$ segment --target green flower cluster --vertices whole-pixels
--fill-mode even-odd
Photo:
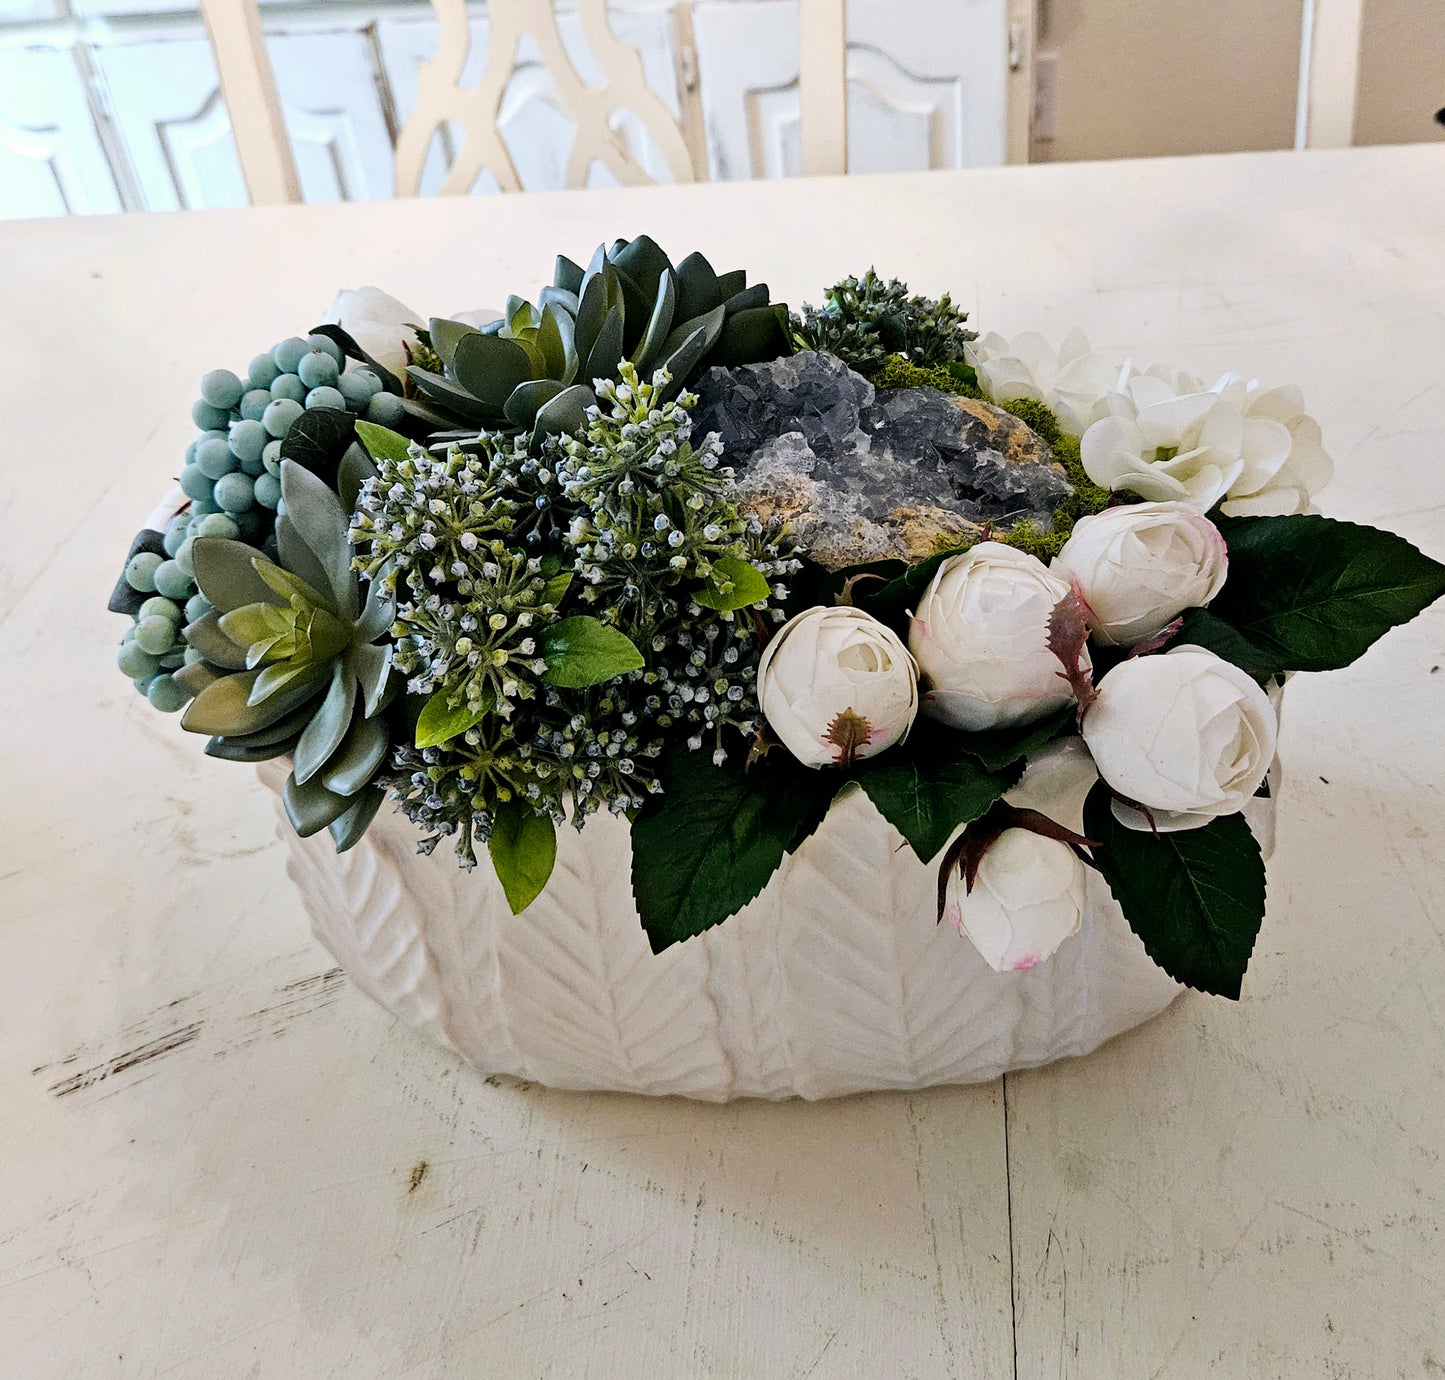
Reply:
[[[630,813],[661,788],[652,766],[670,733],[685,732],[693,750],[710,740],[716,762],[743,748],[759,722],[754,682],[762,628],[783,618],[784,578],[797,568],[783,533],[743,517],[726,493],[731,473],[719,463],[716,438],[691,444],[690,395],[665,401],[666,371],[645,383],[625,361],[618,381],[602,384],[582,435],[550,437],[535,456],[523,440],[487,433],[438,455],[415,446],[376,456],[378,474],[363,484],[351,526],[358,570],[397,596],[393,660],[422,710],[415,741],[395,753],[395,770],[387,778],[404,811],[427,832],[426,849],[451,836],[464,866],[475,862],[475,844],[490,838],[498,807],[520,802],[557,823],[569,813],[578,828],[598,808]],[[585,639],[608,673],[579,678],[566,669],[568,639]]]
[[[858,372],[871,376],[894,356],[901,356],[911,364],[925,368],[942,367],[965,360],[965,345],[977,335],[966,328],[967,314],[954,306],[947,292],[940,300],[909,293],[906,284],[894,279],[882,281],[871,267],[861,278],[847,277],[828,290],[822,307],[803,306],[802,316],[792,318],[793,331],[800,347],[832,353]]]

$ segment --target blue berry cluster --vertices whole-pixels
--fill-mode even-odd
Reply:
[[[396,426],[404,416],[401,398],[385,390],[379,374],[364,365],[347,371],[343,350],[324,333],[286,339],[252,360],[244,378],[222,368],[205,374],[191,416],[201,433],[189,444],[179,482],[190,504],[165,529],[161,552],[141,549],[127,563],[123,581],[137,595],[146,595],[118,651],[118,665],[158,710],[178,712],[191,696],[173,672],[201,657],[186,645],[181,630],[211,610],[195,584],[191,545],[196,537],[236,538],[261,548],[283,508],[279,475],[282,440],[307,409],[332,408],[387,426]]]

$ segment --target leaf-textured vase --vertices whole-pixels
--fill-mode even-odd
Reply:
[[[357,985],[391,1011],[483,1070],[568,1089],[612,1090],[720,1101],[738,1097],[818,1099],[872,1090],[973,1082],[1085,1052],[1160,1012],[1182,989],[1151,962],[1097,873],[1090,872],[1082,927],[1048,960],[1025,972],[997,973],[949,926],[936,924],[936,873],[919,862],[861,792],[846,794],[755,900],[722,925],[654,956],[640,925],[631,892],[629,826],[611,815],[594,816],[582,831],[559,829],[556,868],[542,895],[522,915],[512,916],[497,880],[484,865],[464,873],[442,845],[431,857],[417,855],[415,827],[385,808],[353,850],[337,856],[326,834],[299,840],[282,816],[279,829],[316,935]],[[1073,822],[1094,774],[1074,751],[1035,765],[1012,797]],[[1255,801],[1251,821],[1267,849],[1272,832],[1273,800]],[[267,763],[262,779],[279,794],[285,767]]]

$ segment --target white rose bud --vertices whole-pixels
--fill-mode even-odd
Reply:
[[[1219,593],[1227,575],[1227,550],[1219,530],[1193,505],[1169,500],[1114,507],[1080,519],[1049,569],[1063,580],[1076,579],[1098,620],[1092,635],[1108,645],[1133,645],[1159,632],[1187,608],[1204,606]]]
[[[1086,887],[1084,864],[1067,844],[1018,827],[1004,830],[982,857],[971,891],[966,891],[960,868],[952,869],[947,883],[944,915],[966,937],[996,972],[1027,970],[1048,957],[1080,927]]]
[[[1182,646],[1168,652],[1124,661],[1105,675],[1083,720],[1082,734],[1102,778],[1120,795],[1147,808],[1160,831],[1200,827],[1215,817],[1238,812],[1250,799],[1266,776],[1275,754],[1278,717],[1263,690],[1247,673],[1202,647]],[[1131,828],[1150,829],[1149,819],[1116,803],[1115,815]]]
[[[917,668],[901,640],[891,629],[855,606],[813,607],[784,624],[764,650],[758,667],[758,693],[762,710],[777,737],[800,762],[815,768],[872,756],[906,736],[918,708]]]
[[[924,712],[954,727],[971,732],[1027,722],[1072,701],[1072,691],[1061,675],[1061,662],[1047,647],[1048,624],[1054,606],[1071,591],[1068,583],[1051,574],[1037,558],[999,543],[985,541],[941,564],[914,613],[909,642],[929,692],[924,701]],[[1090,666],[1086,649],[1080,664]]]
[[[358,289],[341,291],[322,319],[323,324],[336,324],[346,331],[373,360],[399,376],[404,376],[408,362],[407,345],[415,347],[418,342],[415,327],[426,323],[426,319],[397,299],[377,288],[369,286]],[[484,310],[453,313],[451,319],[475,326],[497,319],[498,312]]]

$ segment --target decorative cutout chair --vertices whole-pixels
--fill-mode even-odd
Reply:
[[[444,194],[467,194],[485,169],[503,191],[521,190],[520,179],[496,124],[521,38],[531,36],[577,129],[565,178],[569,187],[583,187],[595,162],[628,186],[651,181],[609,119],[616,110],[630,110],[651,137],[674,180],[687,182],[707,175],[698,132],[689,133],[645,81],[639,52],[616,38],[608,25],[607,0],[577,0],[577,11],[587,43],[606,78],[601,86],[590,86],[576,70],[562,43],[552,0],[489,0],[490,34],[485,73],[475,89],[461,88],[472,42],[466,0],[431,0],[439,25],[438,55],[420,67],[418,100],[398,138],[396,152],[397,195],[418,194],[423,166],[436,131],[449,123],[463,139],[440,190]],[[201,0],[244,176],[253,204],[296,202],[303,199],[254,0]],[[845,0],[800,0],[800,79],[802,159],[804,174],[843,173],[847,162]]]

